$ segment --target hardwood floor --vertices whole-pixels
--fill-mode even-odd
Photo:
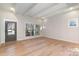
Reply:
[[[10,42],[6,43],[6,45],[0,48],[0,56],[79,56],[79,44],[76,44],[68,42],[58,40],[46,38],[45,37],[41,37],[39,38],[31,39],[23,41],[17,42]]]

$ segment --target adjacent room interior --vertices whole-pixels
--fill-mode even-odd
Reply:
[[[78,25],[79,21],[79,4],[77,3],[0,3],[0,56],[79,56],[79,23]]]

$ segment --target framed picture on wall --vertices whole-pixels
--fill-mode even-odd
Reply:
[[[68,28],[78,28],[78,18],[74,18],[69,20],[68,21]]]

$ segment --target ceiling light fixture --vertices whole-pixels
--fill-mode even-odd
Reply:
[[[73,10],[73,7],[68,8],[71,10]]]
[[[47,19],[45,17],[41,17],[43,21],[43,22],[47,22]]]
[[[10,10],[13,12],[15,12],[15,9],[11,7]]]

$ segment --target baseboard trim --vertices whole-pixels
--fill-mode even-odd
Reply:
[[[59,39],[47,37],[45,38],[56,40],[67,42],[75,44],[79,44],[79,43],[71,41]]]
[[[4,47],[5,45],[5,43],[1,43],[0,46],[0,47]]]
[[[14,42],[20,43],[27,40],[31,40],[36,39],[41,37],[42,39],[42,36],[38,37],[30,38],[27,39],[17,40]],[[3,43],[2,44],[1,42],[0,47],[5,47],[5,45],[9,42],[5,43],[7,42]],[[11,40],[11,42],[12,42],[12,41]]]
[[[48,39],[46,38],[53,40],[51,39],[59,41],[67,42],[75,44],[79,44],[77,43],[72,42],[59,39],[54,39],[49,37],[45,37],[44,35],[44,37],[42,36],[40,37],[39,37],[28,39],[21,40],[17,40],[14,42],[20,43],[27,40],[31,40],[41,38],[45,38]],[[3,47],[7,46],[6,45],[6,43],[2,43],[1,45],[0,43],[0,48]]]

